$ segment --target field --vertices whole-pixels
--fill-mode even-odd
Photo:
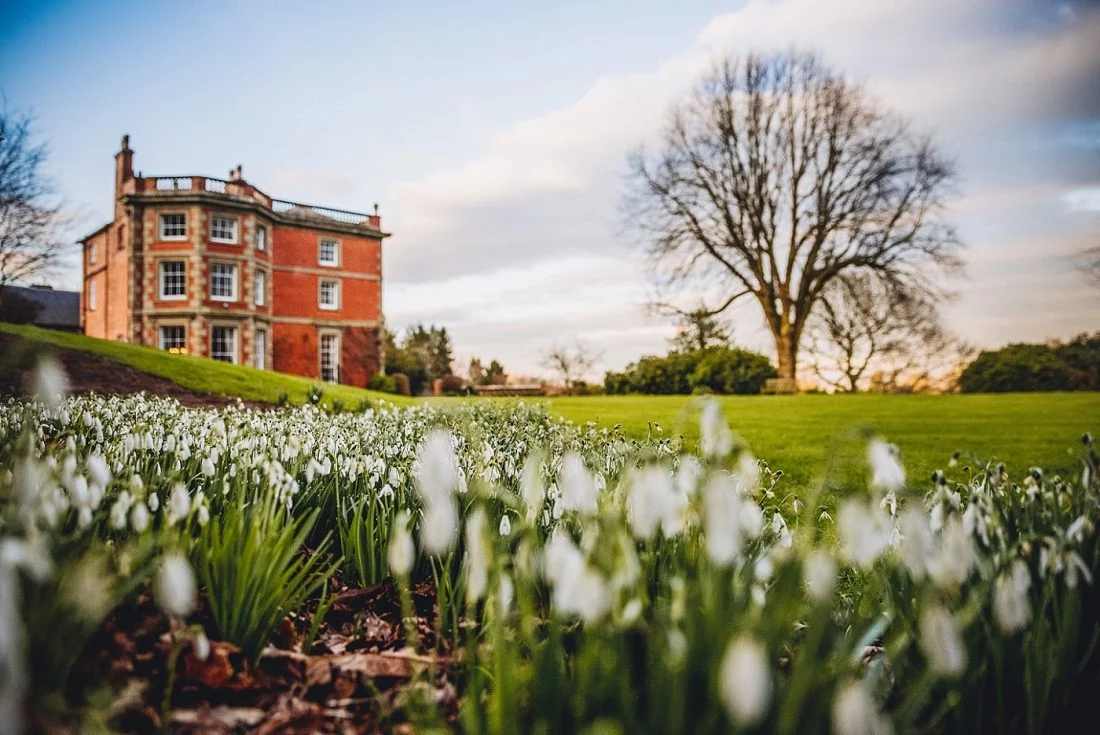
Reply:
[[[58,374],[47,363],[34,374],[35,400],[0,401],[0,651],[0,721],[8,730],[149,732],[580,733],[595,735],[752,732],[857,734],[906,732],[1029,733],[1082,730],[1098,716],[1100,671],[1100,458],[1085,430],[1095,423],[1096,396],[688,398],[561,398],[546,402],[427,400],[401,407],[379,402],[256,409],[220,399],[210,408],[189,408],[158,396],[64,396]],[[229,391],[254,379],[252,398],[296,386],[291,402],[307,401],[308,387],[276,375],[96,342],[98,353]],[[966,456],[949,468],[951,452],[968,449],[1005,458],[1011,466],[976,465]],[[34,338],[87,347],[81,339],[24,332]]]

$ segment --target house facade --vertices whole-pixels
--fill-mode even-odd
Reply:
[[[83,286],[80,305],[81,324],[85,334],[362,387],[381,369],[381,243],[385,237],[378,214],[364,214],[274,199],[246,181],[239,166],[225,179],[194,175],[146,177],[134,174],[128,135],[116,156],[113,221],[83,239]]]

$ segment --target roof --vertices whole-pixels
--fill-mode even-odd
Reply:
[[[83,243],[98,235],[110,227],[113,223],[113,221],[105,224],[93,232],[78,240],[78,242]]]
[[[38,325],[57,327],[80,328],[80,293],[73,291],[61,291],[46,287],[23,287],[6,285],[4,290],[16,293],[20,296],[40,306],[40,312],[33,322]]]

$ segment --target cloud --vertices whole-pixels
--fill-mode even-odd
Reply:
[[[395,185],[387,198],[387,224],[397,235],[386,244],[387,314],[392,324],[424,319],[456,324],[456,341],[463,350],[500,349],[514,362],[533,366],[532,354],[551,337],[573,329],[616,344],[614,355],[623,362],[660,347],[671,330],[643,313],[646,288],[636,249],[621,237],[618,204],[626,151],[654,137],[672,100],[680,96],[720,52],[804,48],[820,50],[827,62],[858,80],[887,105],[934,134],[948,152],[957,155],[964,194],[954,208],[977,267],[967,287],[981,289],[985,266],[1012,250],[1011,261],[1026,262],[1031,243],[1037,260],[1044,256],[1042,232],[1064,241],[1081,222],[1066,218],[1066,202],[1091,201],[1092,194],[1066,194],[1072,187],[1091,193],[1100,180],[1077,150],[1100,116],[1100,8],[1074,7],[1070,14],[1038,2],[929,0],[891,3],[750,0],[742,9],[713,18],[685,51],[645,72],[597,79],[577,102],[499,131],[461,166],[440,168],[420,180]],[[1023,322],[1015,340],[1062,333],[1065,302],[1035,301],[1043,316]],[[958,328],[972,337],[985,330],[964,295],[951,312]],[[738,310],[739,329],[767,348],[752,308]],[[1045,288],[1055,287],[1065,273],[1045,272]],[[1028,295],[1013,294],[1014,303],[1028,303]],[[982,309],[994,302],[982,295]]]

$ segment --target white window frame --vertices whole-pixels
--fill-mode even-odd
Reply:
[[[268,229],[265,225],[257,223],[256,225],[254,237],[254,249],[261,252],[267,252],[267,235]]]
[[[89,246],[89,264],[92,265],[96,264],[98,252],[97,242],[92,242]]]
[[[186,325],[180,324],[163,324],[158,326],[158,348],[161,350],[171,350],[165,344],[165,338],[164,331],[168,329],[181,329],[183,334],[182,346],[177,348],[181,352],[173,354],[186,354],[187,350],[187,329]]]
[[[158,299],[166,301],[182,300],[186,300],[188,296],[187,279],[187,262],[184,260],[170,260],[167,259],[158,261],[157,277],[158,281]],[[180,294],[167,294],[165,287],[166,283],[164,267],[169,264],[179,264],[183,266],[183,292]]]
[[[266,369],[266,351],[268,330],[264,327],[258,327],[255,329],[254,350],[254,366],[258,369]]]
[[[90,280],[88,288],[88,310],[97,310],[97,304],[96,281],[94,280]]]
[[[318,281],[318,305],[321,310],[336,311],[340,309],[341,295],[341,282],[337,279],[327,279],[323,278]],[[330,304],[326,304],[324,299],[325,287],[326,284],[333,284],[333,289],[334,301]]]
[[[240,328],[236,325],[215,323],[211,325],[210,333],[209,352],[209,358],[233,364],[239,364]],[[231,351],[229,355],[231,359],[227,361],[221,360],[215,356],[214,346],[216,332],[220,329],[227,329],[232,330]]]
[[[333,238],[319,238],[318,245],[318,261],[319,265],[329,267],[339,267],[340,263],[341,245],[340,240]],[[323,248],[325,243],[331,243],[333,246],[333,258],[327,261],[323,256]]]
[[[211,242],[226,244],[237,244],[239,240],[240,220],[235,216],[220,214],[211,214],[210,219],[209,238]],[[232,233],[231,237],[215,236],[215,222],[219,220],[232,223]]]
[[[239,263],[224,261],[211,261],[210,266],[210,299],[214,301],[227,302],[235,302],[238,300],[240,267]],[[233,275],[231,283],[231,294],[228,296],[215,294],[214,287],[215,281],[214,272],[217,267],[228,267],[233,269]]]
[[[264,269],[258,268],[254,272],[253,290],[254,292],[254,305],[259,306],[266,306],[266,298],[267,274]]]
[[[158,233],[160,241],[186,241],[188,225],[186,212],[160,212],[158,215]],[[166,234],[165,217],[183,217],[183,233],[179,235],[170,235]]]
[[[318,336],[318,375],[322,381],[335,383],[339,383],[341,367],[341,334],[337,331],[321,331]],[[335,344],[334,359],[334,376],[330,379],[324,378],[324,359],[325,351],[324,347],[326,338],[332,338]]]

